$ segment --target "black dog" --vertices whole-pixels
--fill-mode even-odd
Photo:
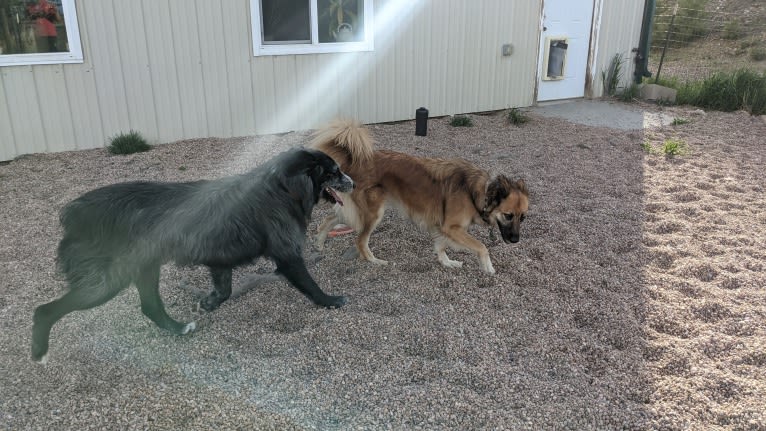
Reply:
[[[285,152],[246,174],[209,181],[181,183],[135,182],[115,184],[87,192],[64,207],[59,218],[65,232],[58,248],[58,263],[71,289],[60,298],[37,308],[33,316],[32,359],[45,362],[51,328],[63,316],[73,311],[88,309],[105,303],[131,284],[135,284],[139,292],[142,312],[160,327],[180,335],[195,330],[195,322],[184,324],[174,320],[166,313],[158,291],[161,264],[172,261],[180,265],[205,265],[209,268],[215,290],[199,304],[209,312],[217,307],[231,295],[232,269],[262,256],[274,261],[278,272],[317,305],[340,308],[346,301],[345,296],[327,296],[311,277],[301,256],[309,217],[320,197],[343,204],[335,191],[350,192],[354,183],[330,157],[319,151],[300,148]]]

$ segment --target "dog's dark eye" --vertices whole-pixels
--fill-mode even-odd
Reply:
[[[514,216],[513,214],[504,214],[505,219],[508,221],[512,221]]]

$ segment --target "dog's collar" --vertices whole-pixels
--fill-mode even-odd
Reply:
[[[480,216],[485,223],[490,224],[489,214],[490,214],[486,206],[481,210],[479,211],[480,215]]]
[[[489,215],[491,212],[487,203],[487,199],[488,197],[487,193],[489,186],[489,181],[485,186],[484,200],[484,204],[482,208],[477,205],[474,199],[474,205],[480,216],[483,221],[488,224],[492,224],[490,222]]]

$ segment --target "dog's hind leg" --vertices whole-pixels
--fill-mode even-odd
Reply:
[[[300,256],[295,256],[291,257],[273,257],[277,267],[276,272],[282,275],[296,288],[313,302],[318,305],[326,307],[340,307],[345,304],[347,300],[344,296],[334,296],[325,294],[311,276],[307,269],[303,260]]]
[[[150,318],[157,326],[179,335],[188,333],[192,331],[196,328],[196,322],[191,322],[186,324],[178,322],[170,317],[165,310],[159,291],[160,264],[149,264],[142,268],[135,281],[136,286],[138,290],[143,314]]]
[[[32,334],[32,359],[41,363],[46,363],[50,333],[54,324],[64,316],[76,310],[86,310],[106,303],[125,287],[127,283],[108,282],[103,279],[93,283],[94,285],[84,285],[83,281],[73,284],[68,292],[60,298],[36,308],[34,312]]]
[[[385,197],[380,193],[366,195],[366,199],[367,209],[359,211],[362,227],[359,234],[356,239],[356,245],[361,258],[376,264],[386,265],[389,262],[376,258],[369,247],[370,236],[382,219],[385,211]]]
[[[211,311],[217,308],[231,296],[232,288],[232,268],[209,267],[210,272],[214,287],[214,291],[212,292],[200,302],[200,306],[207,311]]]
[[[314,242],[317,250],[321,251],[323,250],[325,241],[329,232],[340,220],[337,214],[332,214],[327,216],[320,226]]]

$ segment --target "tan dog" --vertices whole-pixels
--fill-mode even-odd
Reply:
[[[361,258],[379,264],[388,263],[375,257],[369,247],[370,235],[381,220],[387,205],[397,207],[412,220],[427,230],[434,240],[434,249],[441,264],[451,268],[462,267],[462,262],[449,259],[445,251],[448,246],[458,249],[472,251],[477,255],[482,269],[491,274],[495,272],[486,247],[466,231],[471,224],[497,225],[505,242],[516,243],[519,239],[520,223],[524,220],[528,207],[528,192],[524,180],[513,182],[502,174],[490,181],[488,173],[461,159],[449,160],[422,158],[391,151],[377,151],[373,149],[373,142],[366,128],[352,120],[336,120],[316,134],[311,146],[330,155],[355,182],[356,188],[349,194],[342,194],[345,204],[335,206],[335,214],[327,217],[320,226],[315,243],[321,251],[328,233],[335,224],[344,223],[358,231],[356,245]]]

